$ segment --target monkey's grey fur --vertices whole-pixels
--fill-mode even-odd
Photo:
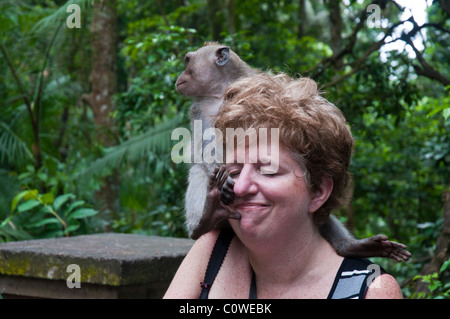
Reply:
[[[179,77],[176,84],[179,92],[186,96],[192,96],[194,99],[190,111],[191,126],[193,129],[195,120],[202,120],[202,134],[206,129],[214,126],[212,120],[211,116],[216,115],[222,103],[222,96],[227,87],[239,78],[257,74],[258,71],[250,67],[244,62],[232,51],[226,46],[211,42],[207,42],[203,47],[196,51],[187,53],[185,57],[186,69]],[[185,198],[186,226],[190,237],[199,224],[199,222],[205,210],[206,197],[208,192],[209,178],[216,164],[198,163],[192,162],[188,177],[188,186]],[[207,141],[204,141],[202,145],[197,145],[195,139],[191,145],[198,150],[203,150]]]

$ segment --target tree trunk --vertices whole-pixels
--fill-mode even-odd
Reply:
[[[95,2],[94,7],[94,11],[90,27],[92,55],[92,71],[91,75],[92,85],[92,92],[87,95],[83,95],[82,99],[90,105],[92,109],[94,117],[94,122],[96,129],[96,140],[105,147],[109,147],[117,144],[117,134],[112,117],[109,115],[114,108],[113,103],[113,94],[115,93],[117,84],[116,65],[116,27],[117,23],[116,0],[111,0],[104,3]],[[95,197],[99,202],[101,211],[106,213],[113,214],[117,212],[119,207],[119,189],[118,173],[104,179],[104,184],[99,191],[96,192]]]
[[[228,30],[229,34],[233,37],[233,41],[234,41],[235,27],[235,5],[234,0],[227,0],[226,4],[227,8],[227,18]]]
[[[298,19],[299,17],[298,33],[297,31],[298,37],[299,39],[306,35],[307,21],[306,2],[305,0],[299,0]]]
[[[209,0],[207,1],[208,7],[208,12],[210,27],[212,38],[213,41],[217,41],[220,39],[221,27],[221,22],[219,17],[218,14],[220,10],[221,1],[213,0]]]
[[[340,1],[330,0],[328,5],[329,7],[330,34],[331,38],[330,44],[333,52],[333,55],[337,55],[341,50],[342,46],[342,29],[343,23],[340,8]],[[334,65],[335,69],[340,69],[343,63],[342,59],[336,60]]]
[[[106,147],[116,144],[116,134],[113,121],[109,114],[113,109],[112,98],[115,91],[117,82],[116,71],[116,24],[117,18],[115,8],[115,0],[111,0],[102,7],[96,2],[94,6],[94,12],[90,28],[92,53],[92,92],[83,98],[91,106],[94,116],[94,121],[98,129],[98,140]]]

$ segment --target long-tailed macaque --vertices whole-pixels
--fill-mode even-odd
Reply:
[[[185,55],[186,70],[178,77],[176,84],[178,92],[185,96],[193,97],[193,102],[190,110],[191,124],[194,129],[194,121],[201,120],[203,133],[206,129],[214,127],[212,116],[217,114],[223,99],[223,94],[229,85],[240,78],[256,75],[259,71],[249,66],[243,61],[229,47],[213,42],[206,42],[202,48]],[[229,218],[240,219],[240,214],[225,208],[234,201],[233,187],[234,182],[228,175],[224,166],[220,167],[216,163],[209,164],[204,161],[200,163],[191,162],[193,163],[189,171],[188,184],[185,200],[186,226],[191,238],[196,239],[206,232],[219,227]],[[410,256],[405,245],[389,241],[383,234],[360,240],[355,239],[338,219],[331,214],[329,220],[319,229],[322,235],[335,249],[340,256],[354,257],[388,257],[397,261],[408,260]],[[193,147],[202,152],[205,145],[196,145],[194,140]]]

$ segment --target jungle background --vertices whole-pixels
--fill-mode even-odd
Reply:
[[[351,167],[353,183],[349,191],[354,199],[336,213],[359,239],[381,233],[407,245],[413,256],[408,263],[397,263],[382,259],[377,260],[386,270],[395,275],[406,298],[448,298],[450,293],[448,264],[450,241],[450,76],[450,2],[446,0],[383,1],[285,0],[111,0],[107,1],[21,0],[0,0],[0,242],[107,232],[115,232],[165,236],[187,236],[183,224],[183,198],[186,186],[187,164],[174,164],[170,157],[171,146],[170,132],[177,127],[189,127],[188,113],[190,101],[177,93],[174,82],[184,68],[183,55],[211,40],[227,44],[249,64],[262,70],[281,71],[293,76],[308,76],[318,82],[325,96],[344,112],[356,141]],[[413,6],[423,8],[421,18],[410,13]]]

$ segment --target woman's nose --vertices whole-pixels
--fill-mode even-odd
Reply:
[[[236,196],[242,197],[249,194],[255,194],[258,189],[257,184],[255,179],[256,177],[255,171],[251,165],[246,164],[243,167],[238,177],[233,179],[235,180],[234,188],[234,192]]]

